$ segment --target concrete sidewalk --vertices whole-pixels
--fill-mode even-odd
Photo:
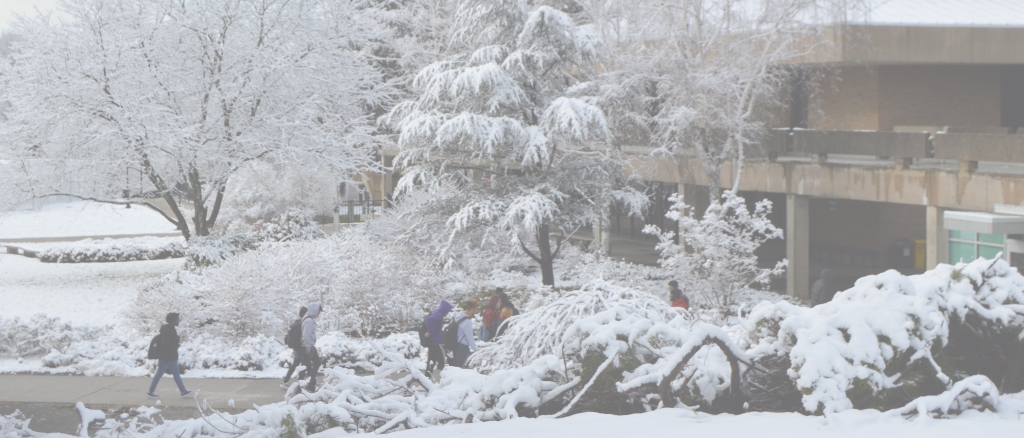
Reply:
[[[75,402],[82,402],[89,408],[103,410],[109,414],[123,408],[143,406],[155,406],[163,409],[162,418],[173,419],[199,417],[196,402],[224,412],[236,413],[250,408],[254,405],[263,405],[283,401],[285,391],[279,387],[280,379],[202,379],[182,378],[186,387],[198,393],[195,399],[190,396],[182,399],[171,376],[165,376],[158,385],[156,392],[163,398],[151,399],[146,394],[151,379],[147,377],[99,377],[44,375],[0,375],[0,415],[9,415],[17,409],[32,419],[31,429],[42,432],[60,432],[74,434],[79,424],[79,418],[74,408]],[[229,400],[234,400],[234,408],[229,406]]]

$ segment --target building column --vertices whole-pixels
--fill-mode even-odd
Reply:
[[[943,220],[943,214],[945,209],[930,205],[926,207],[926,264],[925,268],[928,270],[934,269],[939,263],[948,263],[948,258],[949,233],[944,229]]]
[[[810,299],[809,274],[809,203],[810,197],[802,195],[787,194],[786,228],[785,232],[788,264],[787,272],[787,294],[799,298]]]
[[[381,163],[384,168],[381,177],[381,188],[380,198],[382,208],[390,207],[390,203],[388,201],[390,200],[394,190],[393,178],[394,174],[392,166],[393,164],[393,157],[382,156],[382,161]]]

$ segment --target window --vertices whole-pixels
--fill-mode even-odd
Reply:
[[[949,230],[949,236],[950,240],[949,247],[949,262],[953,264],[961,262],[969,262],[981,257],[988,259],[995,258],[1000,252],[1004,253],[1003,258],[1006,259],[1006,252],[1004,248],[1005,235],[999,234],[994,234],[978,233],[955,230]]]

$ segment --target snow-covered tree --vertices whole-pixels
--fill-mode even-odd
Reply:
[[[671,199],[675,204],[665,216],[679,223],[679,243],[675,243],[676,233],[670,232],[662,233],[655,225],[647,225],[645,232],[658,235],[661,241],[657,247],[661,254],[660,263],[663,268],[671,272],[680,284],[680,288],[689,295],[691,302],[707,308],[716,308],[727,312],[744,295],[758,286],[766,287],[773,276],[782,275],[787,264],[784,259],[771,268],[760,268],[755,252],[766,240],[783,238],[783,232],[772,224],[768,218],[772,205],[770,201],[763,200],[755,204],[753,213],[748,209],[744,199],[727,190],[720,201],[713,201],[701,219],[696,218],[694,210],[677,195]]]
[[[694,157],[708,178],[711,201],[718,201],[723,184],[719,177],[724,163],[735,161],[740,168],[733,185],[734,192],[741,176],[744,154],[766,135],[771,110],[785,106],[788,87],[798,70],[781,67],[828,48],[830,38],[825,33],[862,11],[858,0],[643,0],[631,2],[580,1],[596,32],[610,48],[606,64],[608,72],[597,95],[606,111],[615,114],[619,142],[654,145],[654,154],[660,156],[677,154]]]
[[[458,187],[424,207],[443,210],[452,238],[473,229],[497,229],[507,233],[508,238],[539,265],[544,285],[554,285],[553,261],[561,245],[550,242],[553,231],[567,236],[580,227],[598,222],[603,207],[612,199],[622,201],[635,213],[643,208],[647,199],[627,185],[623,165],[608,141],[611,133],[603,110],[574,94],[596,76],[597,42],[575,25],[568,14],[547,6],[529,8],[524,1],[462,0],[455,11],[455,55],[422,69],[412,82],[419,98],[398,104],[382,121],[400,132],[397,143],[401,151],[395,161],[403,170],[399,193],[420,185],[428,187]]]
[[[14,116],[2,126],[7,156],[14,163],[8,169],[20,174],[6,190],[20,194],[22,200],[62,193],[82,197],[124,201],[159,196],[169,204],[172,213],[166,216],[186,237],[209,234],[217,221],[229,176],[252,160],[328,169],[343,179],[372,166],[373,143],[370,110],[382,107],[390,95],[372,50],[386,34],[377,21],[378,9],[361,1],[298,0],[285,2],[261,0],[185,0],[170,2],[155,0],[69,0],[61,4],[67,20],[55,25],[42,17],[19,22],[14,29],[23,39],[3,64],[0,101],[10,100]],[[143,175],[144,187],[126,189],[125,175]]]

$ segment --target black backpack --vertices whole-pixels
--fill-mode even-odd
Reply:
[[[457,318],[443,330],[442,338],[442,342],[446,350],[450,351],[454,351],[458,343],[458,327],[461,322],[469,318],[468,316],[463,316],[458,318]]]
[[[159,343],[161,338],[161,334],[157,334],[150,342],[147,354],[147,359],[159,359]]]
[[[421,347],[429,347],[430,345],[428,341],[426,323],[425,318],[424,321],[419,325],[418,330],[419,338]]]
[[[301,331],[302,319],[294,322],[290,325],[289,329],[284,339],[285,345],[292,349],[296,349],[296,350],[301,348],[301,338],[302,334]]]

